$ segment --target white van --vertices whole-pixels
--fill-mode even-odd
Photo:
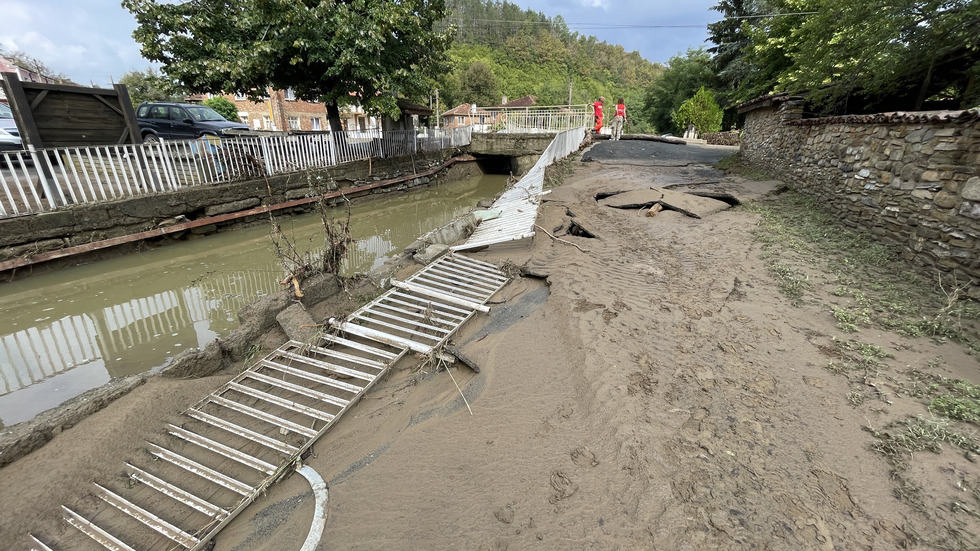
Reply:
[[[19,150],[23,148],[11,109],[5,103],[0,103],[0,151]]]

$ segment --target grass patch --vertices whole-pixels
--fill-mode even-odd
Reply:
[[[874,327],[894,331],[910,337],[929,337],[939,340],[950,339],[963,343],[975,353],[980,351],[980,304],[964,296],[969,285],[948,274],[936,272],[928,276],[917,271],[902,258],[900,248],[884,244],[869,232],[843,227],[838,216],[826,209],[821,202],[788,189],[757,202],[742,205],[736,208],[759,214],[760,218],[754,236],[762,246],[762,258],[784,294],[797,306],[822,293],[842,299],[828,308],[842,332],[853,333],[864,327]],[[809,271],[830,274],[826,281],[815,281],[805,276]],[[722,163],[735,163],[730,157]]]
[[[951,427],[948,418],[927,418],[920,415],[915,417],[894,423],[885,429],[878,431],[868,428],[877,441],[872,444],[872,449],[885,457],[895,465],[903,465],[918,452],[942,453],[943,445],[948,445],[965,453],[970,457],[980,454],[980,444],[973,435],[964,434]]]
[[[763,169],[749,165],[743,163],[740,152],[736,152],[713,165],[716,169],[724,171],[728,174],[744,178],[750,180],[762,181],[775,179],[767,172]]]
[[[572,161],[572,157],[569,156],[557,161],[545,168],[544,187],[551,188],[560,185],[566,177],[574,173],[574,165]]]

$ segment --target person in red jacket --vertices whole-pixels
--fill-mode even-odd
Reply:
[[[591,105],[594,111],[594,133],[599,134],[601,130],[603,123],[603,115],[602,111],[603,107],[604,97],[600,96],[598,100]]]
[[[615,111],[612,126],[612,140],[618,140],[621,138],[624,124],[626,117],[626,110],[623,98],[620,97],[615,107]]]

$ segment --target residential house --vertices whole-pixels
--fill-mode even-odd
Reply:
[[[441,114],[442,127],[451,128],[463,127],[471,125],[485,125],[493,121],[493,114],[483,109],[478,107],[474,104],[464,103]]]
[[[427,120],[433,113],[432,110],[424,106],[404,98],[398,98],[396,101],[398,107],[401,112],[401,117],[397,120],[387,116],[383,117],[383,127],[387,130],[400,130],[415,131],[421,126],[426,126],[419,124],[419,118],[424,116]]]
[[[501,108],[524,108],[536,105],[536,97],[533,95],[528,95],[508,102],[505,95],[502,99]]]
[[[16,74],[21,81],[36,82],[50,84],[55,84],[62,83],[62,80],[47,76],[16,64],[13,60],[0,55],[0,73],[8,72]],[[4,87],[0,86],[0,102],[7,103]]]
[[[245,94],[226,94],[222,96],[235,104],[241,122],[256,130],[279,131],[325,131],[330,129],[325,105],[316,101],[308,101],[297,99],[292,89],[274,90],[270,89],[268,94],[256,101],[252,101]],[[379,118],[367,115],[360,105],[343,108],[340,114],[343,130],[360,131],[379,129],[381,122]],[[215,94],[189,96],[188,101],[201,102],[215,96]]]

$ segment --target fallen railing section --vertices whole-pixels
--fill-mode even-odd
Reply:
[[[86,538],[106,549],[121,551],[137,549],[205,549],[216,534],[281,477],[293,469],[301,458],[397,361],[411,351],[429,355],[442,347],[461,325],[486,308],[487,301],[510,279],[492,264],[449,253],[394,287],[309,343],[291,341],[272,352],[185,412],[179,423],[168,425],[139,456],[124,464],[126,476],[95,484],[92,493],[97,499],[82,499],[71,508],[63,506],[65,522],[76,529],[63,534],[57,548],[74,549]],[[53,549],[49,535],[30,535],[38,549]]]
[[[499,217],[491,220],[483,221],[465,243],[451,247],[452,251],[464,251],[500,243],[525,239],[535,236],[534,227],[540,195],[542,195],[545,169],[556,161],[565,157],[579,148],[586,135],[585,127],[578,127],[558,134],[538,160],[532,169],[511,188],[503,193],[490,208],[502,211]]]

